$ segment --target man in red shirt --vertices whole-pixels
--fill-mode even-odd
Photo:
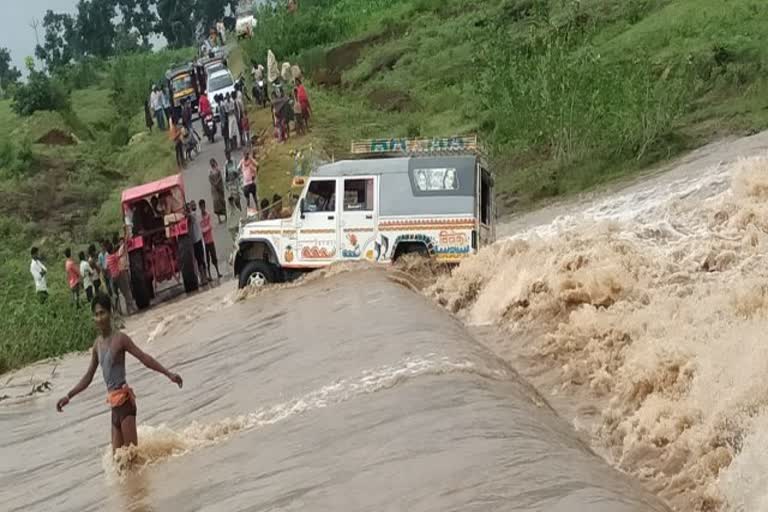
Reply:
[[[202,127],[202,131],[207,136],[209,135],[207,128],[206,117],[213,114],[211,106],[205,91],[203,91],[200,97],[199,102],[199,115]]]
[[[64,254],[66,258],[65,265],[65,270],[67,278],[68,286],[71,291],[73,304],[74,302],[79,310],[81,306],[80,300],[81,280],[81,276],[77,265],[71,257],[71,249],[66,247]]]
[[[212,280],[210,267],[212,263],[220,280],[222,276],[219,270],[216,251],[211,222],[211,218],[210,214],[206,209],[206,203],[204,199],[199,199],[199,205],[201,217],[200,226],[202,231],[206,254],[207,265],[206,267],[208,280]]]
[[[108,254],[107,258],[107,267],[113,283],[114,293],[114,299],[116,308],[120,311],[120,296],[122,293],[125,303],[125,309],[124,314],[131,314],[134,309],[132,293],[130,287],[130,279],[128,271],[127,256],[124,243],[120,243],[119,247],[115,247],[111,242],[107,242],[106,246]]]

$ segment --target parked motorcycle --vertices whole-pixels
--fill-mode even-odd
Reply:
[[[205,133],[208,138],[209,142],[213,143],[215,141],[215,137],[217,129],[215,120],[212,113],[205,114],[203,125],[205,130]]]

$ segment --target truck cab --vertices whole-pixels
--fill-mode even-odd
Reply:
[[[197,68],[191,64],[187,64],[182,66],[177,66],[166,72],[166,79],[170,94],[170,101],[176,116],[180,115],[182,106],[184,101],[190,101],[193,112],[197,113],[199,105],[199,97],[202,87]]]
[[[475,136],[443,139],[376,139],[352,143],[352,154],[355,158],[322,165],[309,176],[298,178],[305,182],[297,206],[289,218],[242,223],[238,234],[235,270],[241,288],[290,279],[302,273],[341,261],[393,262],[405,254],[414,253],[449,263],[457,263],[495,240],[495,212],[492,175],[480,153]]]

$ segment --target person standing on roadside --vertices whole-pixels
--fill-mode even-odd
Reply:
[[[156,120],[157,124],[159,130],[164,131],[165,129],[165,118],[163,100],[162,93],[156,85],[153,86],[149,101]]]
[[[153,118],[151,110],[150,99],[146,99],[144,103],[145,124],[147,128],[150,133],[152,132],[153,122]]]
[[[228,135],[230,140],[229,151],[238,147],[239,126],[238,126],[239,122],[237,112],[237,107],[233,97],[230,93],[227,93],[224,100],[224,107],[227,116],[228,130]]]
[[[203,286],[206,282],[205,245],[203,239],[203,234],[197,214],[197,206],[194,201],[190,201],[187,205],[187,214],[189,225],[189,230],[193,243],[193,251],[197,265],[199,280]]]
[[[243,191],[246,201],[246,208],[249,208],[251,203],[251,198],[253,198],[255,208],[258,208],[257,191],[257,185],[256,181],[258,170],[258,164],[251,157],[250,151],[244,151],[242,159],[239,164],[239,168],[242,174],[243,182]]]
[[[201,94],[198,107],[199,113],[199,117],[201,122],[202,130],[205,136],[210,136],[207,125],[206,118],[213,115],[211,105],[205,90]]]
[[[48,298],[47,275],[47,269],[40,259],[39,255],[39,251],[37,247],[31,247],[31,256],[30,271],[34,280],[36,292],[38,299],[41,304],[46,302]]]
[[[230,140],[229,123],[228,114],[225,107],[224,99],[222,95],[217,95],[214,100],[217,102],[221,129],[222,138],[224,139],[225,147],[225,152],[230,151]]]
[[[185,127],[190,131],[192,131],[192,108],[191,101],[187,98],[183,100],[182,107],[182,113],[181,113],[183,125]]]
[[[209,180],[211,191],[211,195],[213,199],[213,209],[215,214],[217,215],[219,224],[223,223],[222,218],[223,216],[226,221],[227,210],[226,212],[226,203],[223,177],[217,161],[214,158],[210,159]]]
[[[90,244],[87,251],[88,261],[90,266],[93,271],[93,280],[94,294],[98,294],[101,289],[103,269],[99,264],[98,257],[96,251],[95,245]]]
[[[104,283],[107,293],[110,297],[113,297],[113,286],[111,276],[108,269],[107,264],[107,260],[108,252],[106,247],[107,241],[105,240],[101,242],[102,251],[98,253],[98,264],[102,271],[102,275]]]
[[[219,270],[216,250],[210,213],[206,210],[206,203],[204,199],[200,199],[199,202],[200,213],[201,217],[200,224],[203,236],[203,241],[205,246],[207,278],[212,281],[211,268],[212,263],[220,280],[222,276]]]
[[[309,123],[311,115],[311,107],[307,92],[301,80],[296,78],[296,87],[295,91],[297,100],[300,104],[302,113],[303,126],[306,131],[309,131]]]
[[[185,166],[185,154],[183,140],[183,135],[180,121],[177,119],[175,123],[172,119],[170,126],[169,138],[170,138],[175,149],[176,160],[179,171]]]
[[[298,98],[298,89],[294,89],[294,97],[293,106],[295,125],[295,131],[297,136],[303,135],[305,133],[304,124],[304,120],[302,108],[301,103]]]
[[[112,279],[114,293],[113,298],[116,308],[124,314],[129,316],[135,309],[132,293],[130,289],[130,280],[128,272],[127,252],[124,243],[117,240],[117,246],[111,242],[107,242],[107,266]],[[122,295],[125,303],[125,309],[120,309],[120,295]]]
[[[83,250],[79,254],[79,261],[80,259],[79,269],[82,280],[82,284],[85,291],[87,302],[90,303],[93,299],[94,295],[93,278],[94,273]]]
[[[253,198],[253,205],[255,209],[259,207],[258,199],[256,193],[256,179],[258,175],[259,164],[251,157],[251,151],[247,151],[243,153],[243,157],[240,161],[240,171],[243,175],[243,194],[245,197],[245,207],[250,209],[251,203],[251,198]]]
[[[161,99],[163,108],[166,118],[169,124],[173,118],[175,118],[174,114],[172,110],[168,88],[166,87],[161,88]]]
[[[240,197],[242,186],[241,174],[238,169],[232,158],[231,152],[227,151],[225,154],[226,161],[225,166],[225,176],[227,195],[228,205],[233,204],[239,212],[242,209]],[[228,212],[228,216],[233,212]]]
[[[217,34],[221,42],[221,46],[226,44],[226,29],[224,24],[221,20],[216,23],[216,28]]]
[[[81,281],[81,276],[77,265],[72,258],[71,248],[66,248],[64,252],[65,259],[65,274],[66,272],[68,286],[71,292],[72,301],[76,306],[79,309],[81,305],[80,301]]]

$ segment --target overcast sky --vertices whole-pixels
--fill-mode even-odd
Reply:
[[[46,11],[50,9],[56,12],[74,12],[78,0],[0,0],[4,4],[3,13],[3,27],[0,33],[0,47],[5,47],[9,49],[14,63],[19,69],[23,69],[24,57],[33,55],[36,44],[34,30],[29,26],[33,19],[38,19],[41,24]],[[39,27],[38,31],[42,39],[43,30]]]

